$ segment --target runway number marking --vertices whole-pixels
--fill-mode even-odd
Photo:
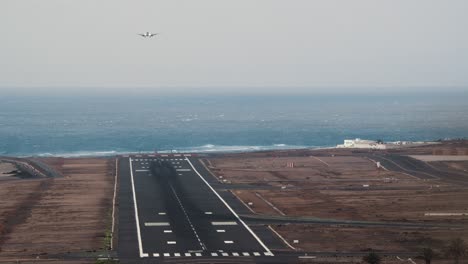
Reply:
[[[137,236],[139,249],[139,253],[141,258],[146,257],[148,257],[148,254],[143,252],[142,242],[141,237],[140,228],[140,224],[139,220],[137,202],[135,188],[133,173],[132,160],[133,159],[129,158],[130,171],[132,188],[133,197],[135,216],[136,222]]]

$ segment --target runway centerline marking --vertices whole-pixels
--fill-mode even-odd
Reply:
[[[172,233],[172,230],[165,230],[162,232],[167,233]]]
[[[148,254],[143,252],[143,248],[142,243],[140,229],[140,224],[139,220],[137,202],[135,188],[133,173],[132,159],[130,158],[129,157],[129,162],[132,190],[133,195],[134,207],[136,223],[137,235],[139,250],[140,258],[147,257],[148,257]]]
[[[203,250],[206,250],[206,248],[204,244],[202,242],[198,234],[189,217],[183,205],[171,183],[169,183],[169,185],[179,204],[188,222],[200,245]]]
[[[231,241],[227,240],[229,241],[224,241],[225,244],[232,244],[235,242]]]
[[[167,241],[167,244],[176,244],[176,241]]]
[[[223,233],[227,231],[224,230],[215,230],[219,233]]]
[[[188,158],[184,158],[189,164],[193,170],[202,180],[213,192],[224,204],[238,220],[252,235],[258,242],[269,254],[270,255],[274,255],[271,251],[260,239],[245,223],[229,205],[216,191],[204,178],[196,169]]]

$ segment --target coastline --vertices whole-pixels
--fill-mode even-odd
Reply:
[[[156,151],[148,150],[141,151],[127,150],[112,150],[78,151],[50,153],[42,153],[8,154],[0,155],[0,157],[34,158],[81,158],[107,158],[125,155],[138,155],[161,154],[189,154],[189,153],[222,155],[225,154],[239,154],[264,153],[268,152],[301,151],[305,150],[314,151],[338,149],[373,149],[371,148],[358,148],[340,147],[340,143],[336,145],[320,146],[289,145],[285,144],[261,145],[251,146],[221,145],[216,145],[208,144],[206,145],[193,147],[179,148],[171,150],[160,150]],[[408,148],[432,145],[446,142],[457,141],[465,141],[468,139],[447,139],[440,141],[401,141],[406,143],[404,144],[397,145],[396,142],[390,142],[384,143],[390,146],[388,149],[395,149]]]

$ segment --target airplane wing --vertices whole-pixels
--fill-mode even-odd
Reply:
[[[146,37],[146,35],[144,34],[137,34],[143,37]]]

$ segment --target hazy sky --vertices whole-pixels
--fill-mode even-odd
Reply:
[[[287,91],[328,91],[336,88],[351,91],[360,87],[401,87],[397,89],[424,89],[428,86],[455,87],[463,91],[468,85],[468,1],[464,0],[199,0],[136,1],[104,0],[1,0],[0,8],[0,87],[50,87],[63,90],[76,88],[105,91],[125,87],[144,87],[148,90],[165,91],[179,87],[183,90],[250,91],[285,91],[278,87],[291,87]],[[145,39],[137,35],[146,31],[162,33],[157,38]]]

